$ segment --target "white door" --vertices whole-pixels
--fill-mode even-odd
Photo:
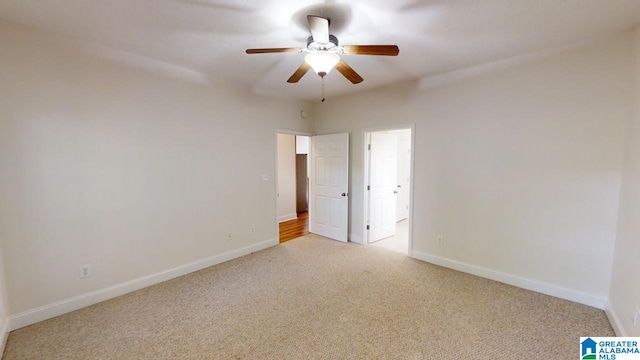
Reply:
[[[382,133],[371,133],[369,160],[370,158],[369,175],[369,221],[368,242],[370,243],[395,235],[396,225],[396,216],[397,176],[397,152],[398,148],[396,136]]]
[[[406,139],[402,139],[398,138],[398,162],[397,185],[398,189],[397,200],[397,216],[396,221],[406,220],[409,216],[410,190],[410,176],[411,156],[410,141]]]
[[[325,135],[311,137],[310,162],[309,176],[310,180],[309,213],[309,232],[347,243],[348,235],[348,179],[349,133]]]

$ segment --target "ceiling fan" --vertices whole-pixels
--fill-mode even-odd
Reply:
[[[311,35],[307,40],[307,44],[306,48],[269,48],[247,49],[246,54],[283,53],[295,53],[306,52],[305,61],[286,82],[291,83],[296,83],[312,68],[319,76],[323,78],[334,68],[354,84],[362,82],[363,78],[344,61],[340,57],[340,55],[370,55],[397,56],[399,52],[398,45],[348,45],[340,46],[337,37],[329,33],[330,19],[319,16],[307,15]]]

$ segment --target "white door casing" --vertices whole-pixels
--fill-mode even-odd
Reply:
[[[311,157],[309,173],[310,184],[309,193],[309,232],[347,243],[348,237],[348,179],[349,133],[341,133],[342,134],[323,135],[311,137],[310,157]]]
[[[398,186],[397,203],[397,214],[396,221],[406,220],[409,216],[410,186],[411,148],[410,141],[406,139],[402,139],[398,138],[398,165],[397,182]]]
[[[369,161],[370,161],[369,170],[369,215],[368,222],[369,228],[367,240],[370,243],[395,235],[396,225],[396,219],[397,175],[397,159],[398,143],[397,136],[380,133],[371,133]]]

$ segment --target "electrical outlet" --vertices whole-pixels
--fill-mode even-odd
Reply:
[[[250,229],[250,234],[253,235],[255,234],[255,226],[251,226]]]
[[[233,235],[230,231],[227,235],[227,241],[231,241],[233,236]]]
[[[91,276],[91,265],[85,265],[80,267],[80,278],[86,278]]]
[[[438,236],[437,239],[437,244],[440,246],[444,246],[444,240],[443,236]]]

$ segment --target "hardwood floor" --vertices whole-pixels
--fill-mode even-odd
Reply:
[[[283,222],[279,224],[280,239],[279,240],[280,243],[305,235],[309,233],[308,228],[308,212],[304,212],[302,213],[298,213],[298,218],[293,220]]]

